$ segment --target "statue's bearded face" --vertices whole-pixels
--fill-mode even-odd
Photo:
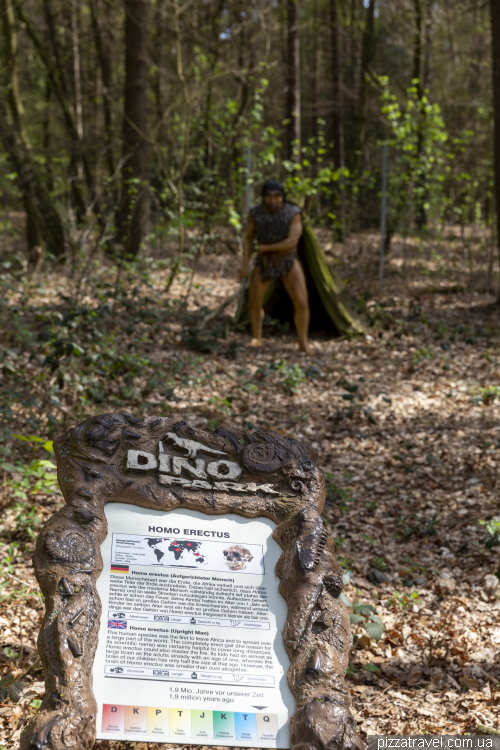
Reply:
[[[283,203],[283,195],[278,191],[272,191],[265,194],[263,198],[264,204],[269,211],[273,213],[280,211]]]

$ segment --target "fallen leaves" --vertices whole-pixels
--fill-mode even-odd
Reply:
[[[382,322],[365,340],[337,340],[318,334],[319,352],[311,359],[298,353],[293,334],[266,326],[263,349],[246,351],[246,332],[225,331],[206,351],[191,352],[182,340],[185,322],[175,315],[175,300],[184,297],[188,275],[179,277],[169,301],[159,295],[155,305],[143,303],[148,315],[139,316],[143,299],[115,319],[107,354],[88,347],[89,368],[94,355],[114,372],[89,383],[80,379],[82,357],[66,361],[63,386],[14,338],[1,374],[2,388],[11,388],[15,369],[33,382],[39,434],[49,436],[49,416],[56,421],[55,432],[94,413],[123,410],[173,416],[210,431],[225,423],[248,429],[272,429],[317,451],[327,478],[328,498],[324,516],[348,579],[344,594],[383,622],[386,630],[376,642],[364,627],[368,614],[352,624],[356,639],[348,675],[356,721],[362,734],[486,732],[499,725],[500,585],[500,545],[482,543],[499,513],[500,404],[493,387],[498,381],[500,345],[498,311],[489,295],[466,291],[464,278],[448,279],[455,292],[429,294],[425,264],[414,259],[414,276],[407,283],[389,269],[385,299],[370,299],[370,315]],[[11,506],[4,511],[0,558],[5,573],[0,606],[0,652],[2,676],[22,673],[34,660],[42,607],[30,562],[34,542],[18,522],[18,512]],[[42,675],[37,666],[21,680],[26,684],[17,704],[8,699],[0,709],[0,744],[15,748],[20,730],[37,709],[32,703],[43,696]],[[195,317],[204,305],[213,309],[237,289],[236,268],[226,262],[227,277],[214,279],[209,271],[195,276],[196,296],[185,315]],[[363,293],[375,272],[369,242],[353,264],[346,243],[343,271]],[[21,395],[12,396],[10,421],[18,434],[34,434],[27,424],[33,412]],[[31,309],[54,305],[53,287],[65,280],[49,277],[29,290]],[[41,522],[59,507],[59,498],[37,493],[29,497]],[[98,741],[97,750],[142,747],[129,743]],[[18,304],[24,292],[14,285],[7,304]],[[26,312],[26,326],[35,325]],[[206,259],[214,268],[219,258]],[[94,388],[94,401],[86,396]],[[154,308],[158,317],[147,318]],[[153,750],[155,743],[141,743]]]

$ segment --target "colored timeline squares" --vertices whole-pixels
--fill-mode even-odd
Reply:
[[[161,708],[105,704],[103,708],[102,723],[102,732],[117,734],[137,734],[153,736],[157,738],[182,738],[232,740],[238,740],[251,742],[260,741],[278,741],[278,718],[276,714],[251,713],[220,711],[193,710],[180,708]]]

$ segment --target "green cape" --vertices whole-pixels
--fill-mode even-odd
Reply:
[[[354,335],[363,333],[363,327],[348,308],[342,284],[330,267],[313,228],[307,219],[303,217],[303,232],[297,250],[306,278],[311,316],[311,328],[332,330],[338,335]],[[280,282],[271,281],[265,295],[264,304],[265,312],[272,318],[282,322],[293,321],[293,305]],[[247,285],[241,294],[234,320],[235,324],[242,324],[248,321],[249,294]]]

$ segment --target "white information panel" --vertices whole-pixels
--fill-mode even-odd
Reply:
[[[282,550],[271,537],[275,524],[266,518],[248,519],[236,515],[210,516],[191,510],[154,511],[124,504],[107,504],[108,536],[101,546],[104,568],[97,585],[103,608],[98,646],[93,669],[94,693],[98,703],[97,738],[184,744],[273,748],[289,748],[288,718],[296,706],[285,677],[290,663],[281,638],[287,612],[286,603],[279,593],[275,567]]]

